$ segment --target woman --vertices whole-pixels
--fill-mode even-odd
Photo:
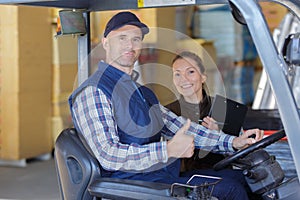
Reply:
[[[188,51],[184,51],[179,54],[174,58],[172,62],[173,78],[173,82],[176,88],[180,95],[179,99],[165,106],[176,114],[180,116],[181,115],[185,117],[190,119],[195,122],[201,122],[201,124],[211,129],[218,129],[217,125],[213,123],[215,121],[208,116],[212,101],[212,98],[207,94],[206,89],[205,82],[207,78],[205,74],[205,69],[203,65],[202,61],[199,56],[193,53]],[[197,169],[210,168],[216,163],[224,158],[224,156],[220,154],[217,154],[204,151],[195,150],[194,154],[191,158],[187,158],[182,160],[182,171]]]

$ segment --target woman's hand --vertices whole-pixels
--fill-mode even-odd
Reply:
[[[219,131],[219,128],[215,120],[212,118],[208,116],[204,118],[203,119],[201,125],[202,125],[207,128],[212,130],[216,130]]]

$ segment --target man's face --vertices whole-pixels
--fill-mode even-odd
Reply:
[[[106,51],[106,62],[123,71],[127,72],[132,69],[133,65],[138,58],[140,54],[142,46],[142,33],[141,29],[135,26],[131,25],[126,25],[118,29],[110,32],[107,37],[102,39],[103,46]]]

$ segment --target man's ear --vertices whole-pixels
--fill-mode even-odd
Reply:
[[[102,40],[102,44],[104,49],[107,50],[108,46],[108,42],[107,38],[104,38],[103,36]]]

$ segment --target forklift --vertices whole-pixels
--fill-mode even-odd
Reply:
[[[213,166],[216,171],[231,165],[242,169],[246,180],[252,192],[259,195],[264,199],[296,200],[300,199],[300,186],[299,182],[300,170],[300,158],[297,154],[300,150],[300,133],[300,117],[298,107],[288,79],[288,70],[300,66],[300,33],[287,34],[283,47],[278,49],[271,35],[259,2],[274,2],[286,7],[291,14],[300,20],[300,0],[294,0],[205,0],[187,0],[161,1],[145,0],[141,1],[125,0],[52,0],[48,1],[40,0],[0,0],[0,5],[21,5],[51,7],[66,9],[65,15],[66,19],[71,18],[77,23],[65,27],[62,22],[61,34],[75,34],[78,39],[78,83],[83,82],[90,74],[89,60],[87,65],[83,64],[91,51],[90,30],[90,12],[110,10],[141,9],[153,7],[204,5],[214,5],[225,4],[230,6],[233,17],[240,23],[247,26],[260,58],[264,70],[268,77],[270,86],[276,99],[278,108],[284,128],[254,144],[227,157]],[[74,128],[69,128],[62,131],[55,144],[55,158],[60,190],[63,199],[217,199],[210,194],[214,186],[221,180],[217,177],[210,177],[214,181],[198,186],[192,186],[188,184],[172,184],[172,185],[120,179],[106,178],[101,177],[101,167],[84,142]],[[283,138],[287,137],[296,169],[297,176],[286,180],[282,168],[273,156],[263,149]]]

